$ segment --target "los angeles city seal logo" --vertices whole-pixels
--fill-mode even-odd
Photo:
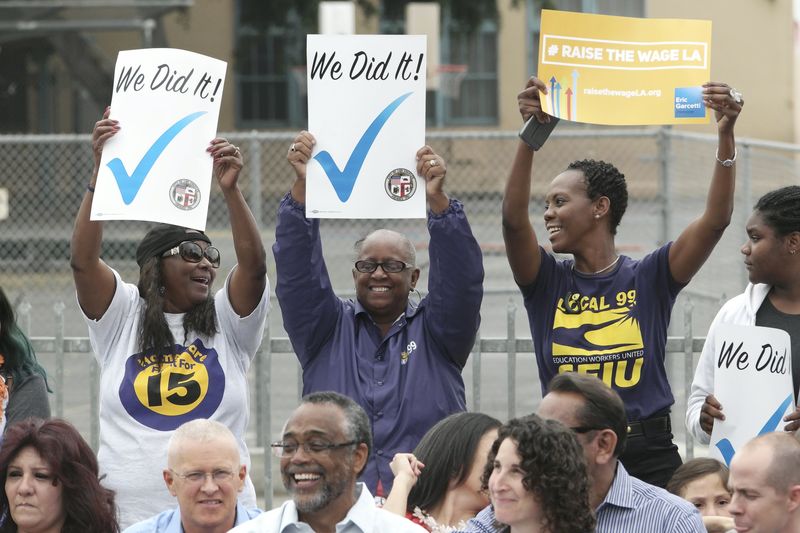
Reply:
[[[396,201],[405,201],[411,198],[415,193],[417,189],[417,181],[415,175],[409,170],[402,168],[396,168],[389,173],[385,180],[385,191],[389,197]]]
[[[191,210],[199,205],[201,197],[199,188],[196,183],[188,179],[181,179],[174,182],[171,186],[169,192],[170,199],[173,205],[179,209],[187,211]]]

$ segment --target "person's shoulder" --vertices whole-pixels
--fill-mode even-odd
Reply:
[[[376,508],[377,513],[375,523],[375,533],[383,531],[389,531],[403,533],[418,533],[427,531],[424,528],[405,517],[390,512],[384,509]]]
[[[284,505],[265,512],[258,512],[255,516],[251,516],[250,519],[238,525],[229,531],[231,533],[254,533],[264,531],[268,531],[267,527],[274,526],[275,532],[280,523]]]
[[[167,528],[170,522],[177,511],[177,508],[173,508],[162,512],[156,515],[139,522],[133,524],[121,532],[123,533],[172,533]],[[179,529],[176,533],[180,533]]]
[[[696,508],[689,502],[669,492],[664,489],[650,484],[633,477],[631,477],[631,490],[640,507],[649,507],[651,511],[660,515],[678,516],[695,514],[697,512]]]

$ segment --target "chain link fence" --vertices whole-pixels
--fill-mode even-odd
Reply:
[[[22,313],[22,327],[33,337],[85,337],[87,332],[77,306],[69,264],[69,244],[73,220],[90,177],[92,162],[90,135],[0,136],[0,188],[8,189],[9,215],[0,221],[0,284]],[[536,153],[530,213],[541,242],[548,243],[543,221],[543,198],[550,180],[575,159],[592,158],[613,162],[627,177],[630,200],[616,239],[620,252],[637,258],[675,236],[702,212],[715,160],[716,136],[691,133],[665,128],[628,129],[561,127],[554,132],[544,149]],[[427,142],[448,162],[447,192],[464,201],[474,232],[483,250],[486,271],[481,339],[531,337],[522,303],[506,261],[501,232],[500,211],[503,187],[517,145],[516,132],[464,131],[438,131],[429,132]],[[722,300],[742,292],[747,280],[739,249],[745,238],[744,224],[759,196],[775,188],[800,182],[797,156],[800,146],[746,139],[738,139],[736,202],[732,224],[701,271],[678,298],[669,335],[703,337]],[[252,132],[225,134],[243,151],[245,166],[240,184],[259,225],[265,245],[273,243],[276,208],[293,181],[293,172],[284,159],[294,132]],[[417,246],[421,270],[420,289],[424,294],[427,280],[427,232],[424,220],[323,220],[322,227],[323,246],[333,286],[341,295],[352,295],[352,243],[377,227],[388,227],[406,233]],[[516,414],[533,411],[541,398],[533,355],[520,353],[514,371],[506,370],[507,354],[483,354],[481,410],[505,419],[513,401]],[[83,353],[69,354],[44,353],[39,356],[50,373],[63,376],[65,391],[53,397],[66,404],[65,414],[88,433],[95,430],[89,407],[93,369]],[[105,223],[102,257],[127,280],[135,283],[138,273],[133,253],[148,223],[117,221]],[[279,357],[267,369],[274,385],[271,426],[279,426],[296,401],[297,365],[293,357]],[[216,185],[212,185],[207,231],[223,256],[221,274],[233,267],[233,249],[225,206]],[[682,434],[686,370],[694,368],[695,358],[668,357],[673,390],[679,400],[675,407],[676,437]],[[273,339],[285,337],[275,296],[268,326]],[[274,289],[275,267],[268,252],[269,278]],[[473,370],[469,363],[464,376],[469,383]],[[684,318],[684,308],[693,310]]]

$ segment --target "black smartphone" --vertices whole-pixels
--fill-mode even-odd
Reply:
[[[539,149],[545,142],[559,121],[558,117],[550,116],[550,123],[540,123],[533,114],[523,126],[519,133],[519,137],[530,147],[535,151]]]

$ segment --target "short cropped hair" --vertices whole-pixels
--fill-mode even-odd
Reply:
[[[800,186],[792,185],[768,192],[759,199],[755,206],[755,210],[759,212],[767,225],[779,236],[785,236],[793,232],[800,232]]]
[[[550,382],[548,392],[573,393],[581,396],[584,400],[583,408],[576,414],[580,426],[597,429],[612,429],[618,438],[614,453],[615,458],[621,456],[625,449],[628,429],[627,417],[624,404],[618,393],[595,376],[570,372],[557,374]]]
[[[238,443],[235,437],[228,427],[217,421],[205,419],[196,419],[185,423],[178,427],[170,436],[167,447],[169,464],[173,465],[182,443],[189,441],[200,442],[206,442],[219,439],[228,441],[236,451],[237,457],[237,461],[241,461],[238,447]]]
[[[357,444],[363,443],[367,445],[368,455],[372,452],[373,445],[371,428],[368,416],[361,406],[350,398],[336,392],[330,391],[323,391],[308,394],[301,399],[301,404],[332,404],[337,406],[343,411],[347,424],[346,432],[349,440],[353,441]],[[363,469],[358,473],[359,477],[363,472]]]
[[[397,243],[403,251],[404,255],[403,260],[411,266],[416,266],[416,250],[414,245],[406,235],[392,230],[384,229],[378,229],[370,233],[364,237],[356,241],[354,245],[355,258],[358,259],[361,255],[364,244],[367,240],[376,235],[389,236],[397,239]]]
[[[724,464],[712,458],[695,458],[683,464],[675,471],[665,487],[667,491],[680,497],[683,497],[686,486],[694,481],[709,475],[714,474],[718,475],[723,487],[728,487],[729,470]]]
[[[625,177],[614,165],[603,161],[587,159],[572,162],[568,165],[567,170],[579,170],[584,174],[588,197],[593,201],[603,196],[607,197],[610,202],[610,225],[611,233],[615,234],[627,207],[628,195]]]
[[[780,493],[785,493],[792,487],[800,484],[800,441],[792,434],[780,432],[775,432],[762,435],[748,442],[747,446],[766,446],[772,451],[772,460],[766,468],[766,483]]]

